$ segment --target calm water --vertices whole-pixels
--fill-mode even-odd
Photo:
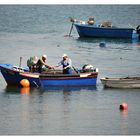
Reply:
[[[31,56],[36,55],[39,57],[44,53],[48,55],[48,63],[54,65],[59,62],[63,53],[67,53],[72,58],[73,64],[76,68],[81,67],[85,64],[89,63],[98,68],[99,68],[99,74],[97,87],[66,88],[36,89],[22,89],[14,87],[6,87],[6,84],[1,74],[0,75],[0,135],[81,135],[140,135],[140,89],[134,89],[124,90],[116,89],[104,89],[99,79],[105,76],[112,76],[117,77],[121,76],[140,75],[140,42],[135,40],[109,39],[95,39],[79,38],[75,28],[72,33],[72,37],[66,37],[69,33],[71,25],[69,21],[69,17],[86,20],[89,16],[94,16],[98,22],[106,20],[113,20],[114,25],[124,27],[135,27],[140,24],[140,5],[80,5],[38,5],[34,6],[30,5],[26,6],[22,5],[13,6],[15,5],[0,5],[0,63],[10,63],[18,66],[20,56],[23,56],[22,66],[26,66],[26,60]],[[125,112],[120,112],[119,106],[123,101],[127,102],[129,109]],[[106,47],[102,48],[98,46],[101,41],[106,41]]]

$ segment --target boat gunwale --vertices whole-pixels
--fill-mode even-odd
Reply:
[[[127,81],[130,80],[128,81],[135,80],[140,80],[140,77],[131,77],[117,78],[113,78],[106,77],[99,79],[102,81]]]
[[[95,29],[93,28],[98,29],[102,29],[109,30],[107,29],[116,30],[134,30],[136,29],[132,28],[127,27],[129,28],[119,27],[104,27],[98,26],[99,25],[98,24],[93,25],[85,24],[78,23],[74,23],[75,27],[76,26],[87,28],[90,28]],[[94,25],[98,25],[96,26]]]
[[[81,73],[79,74],[60,74],[54,75],[56,74],[52,74],[44,75],[46,76],[41,75],[38,77],[42,80],[47,80],[45,79],[52,80],[60,80],[75,79],[82,79],[93,78],[97,78],[98,72],[94,72],[88,73],[90,72],[86,73],[82,73],[82,74],[89,74],[89,75],[81,77],[80,75]]]

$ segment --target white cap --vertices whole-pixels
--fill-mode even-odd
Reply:
[[[44,58],[48,58],[47,57],[45,54],[41,56]]]
[[[67,55],[68,54],[63,54],[64,55],[61,57],[66,57]]]

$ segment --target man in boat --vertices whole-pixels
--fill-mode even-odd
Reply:
[[[38,60],[37,65],[36,63],[37,71],[40,73],[46,70],[46,69],[43,68],[44,66],[49,69],[52,69],[54,67],[52,66],[51,66],[47,64],[46,65],[47,56],[46,55],[42,55],[42,58]]]
[[[71,59],[66,55],[68,54],[63,54],[62,58],[64,59],[62,60],[57,64],[59,65],[55,67],[63,66],[63,74],[73,74],[77,73],[73,70],[72,63]]]
[[[27,66],[28,66],[30,71],[33,72],[37,71],[36,70],[36,65],[38,60],[37,56],[32,56],[34,57],[30,57],[27,61]]]

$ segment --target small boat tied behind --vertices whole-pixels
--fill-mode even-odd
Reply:
[[[105,88],[128,88],[130,89],[133,88],[131,89],[136,88],[140,88],[140,77],[131,77],[117,78],[113,78],[105,77],[100,79],[102,83]]]
[[[70,19],[71,23],[72,21],[72,28],[74,24],[80,37],[94,37],[101,38],[99,37],[108,38],[125,38],[136,39],[140,39],[140,25],[138,25],[135,29],[131,27],[117,27],[113,25],[111,21],[104,21],[101,23],[96,23],[95,19],[92,17],[90,17],[88,21],[84,21],[78,20],[71,18]],[[71,35],[71,30],[70,33]]]

